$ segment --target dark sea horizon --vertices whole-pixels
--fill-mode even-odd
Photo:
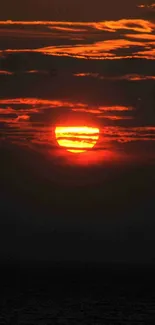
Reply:
[[[155,266],[138,264],[117,264],[113,263],[109,264],[68,262],[69,263],[61,263],[49,265],[30,265],[20,267],[20,265],[12,267],[1,269],[1,282],[3,277],[3,284],[1,283],[1,290],[0,301],[1,309],[0,318],[1,324],[85,324],[154,324],[155,314],[155,285],[154,278]]]

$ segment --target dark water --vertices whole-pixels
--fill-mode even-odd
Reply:
[[[4,293],[1,292],[1,312],[0,314],[1,324],[154,324],[155,318],[155,292],[154,267],[134,266],[103,266],[85,265],[77,264],[72,266],[64,265],[45,268],[38,267],[22,269],[18,268],[5,271],[3,282]]]

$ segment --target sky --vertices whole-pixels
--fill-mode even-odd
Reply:
[[[2,4],[0,16],[0,20],[6,20],[10,19],[17,20],[53,20],[78,21],[80,18],[80,21],[95,21],[107,19],[118,19],[123,17],[140,16],[141,14],[136,5],[140,5],[143,3],[139,0],[135,0],[127,1],[120,0],[114,1],[113,0],[105,1],[100,0],[92,1],[85,0],[84,2],[81,0],[59,0],[55,1],[49,0],[41,1],[43,0],[27,0],[26,2],[18,0],[10,1],[12,0],[2,0]],[[144,3],[148,4],[153,2],[145,1]]]
[[[72,0],[43,1],[2,1],[0,16],[0,145],[2,156],[0,172],[2,197],[0,239],[0,256],[6,259],[47,260],[132,261],[151,261],[154,256],[154,231],[153,204],[154,192],[155,130],[155,3],[150,1],[97,0],[93,1]],[[55,127],[60,124],[76,121],[96,125],[100,130],[99,141],[93,150],[80,155],[65,152],[58,147],[54,134]]]

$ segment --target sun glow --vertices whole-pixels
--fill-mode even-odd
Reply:
[[[88,150],[93,148],[96,144],[99,138],[99,129],[97,128],[85,126],[60,126],[55,128],[55,134],[57,142],[59,146],[64,148],[68,151],[74,153],[82,153]]]

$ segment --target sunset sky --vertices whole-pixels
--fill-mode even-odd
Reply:
[[[109,260],[126,260],[131,261],[152,259],[154,255],[152,241],[154,244],[154,221],[153,214],[148,214],[148,209],[153,208],[154,186],[155,140],[155,5],[154,1],[126,0],[88,0],[26,0],[1,0],[0,24],[0,147],[3,158],[1,162],[0,176],[3,185],[2,194],[3,201],[2,206],[0,233],[1,243],[0,254],[5,257],[9,256],[52,260],[56,259]],[[100,130],[99,138],[92,151],[76,156],[71,152],[67,154],[59,147],[55,138],[55,127],[61,124],[78,120],[84,123],[91,123]],[[57,246],[56,252],[46,247]],[[14,238],[13,228],[18,235]],[[35,237],[37,246],[32,244]],[[150,238],[146,245],[144,240]],[[108,242],[109,250],[105,250]]]

